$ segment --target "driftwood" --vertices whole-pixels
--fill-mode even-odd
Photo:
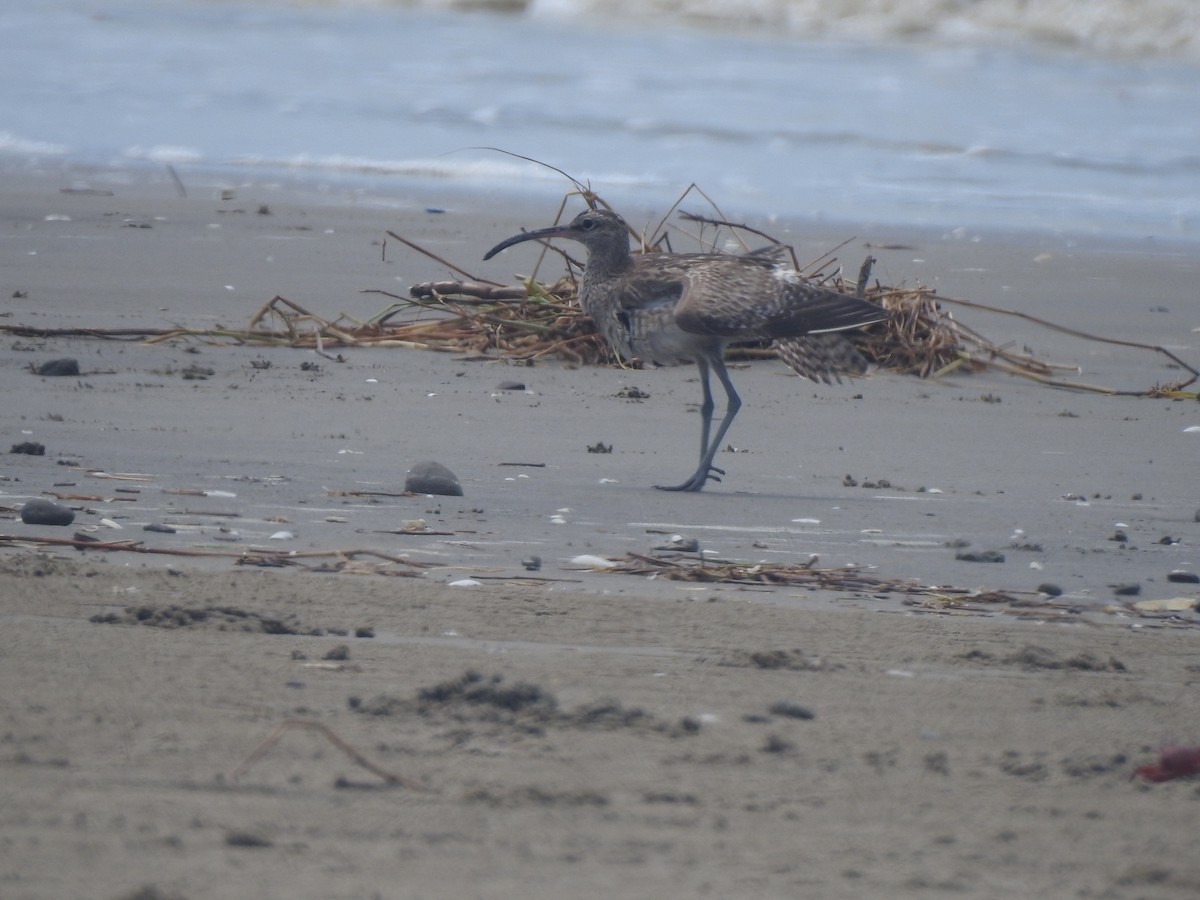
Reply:
[[[1173,612],[1163,612],[1133,603],[1081,608],[1075,600],[1028,591],[967,589],[946,585],[926,585],[907,579],[885,578],[867,574],[854,567],[818,568],[815,559],[802,563],[753,563],[700,559],[682,554],[654,557],[629,552],[623,557],[609,561],[613,564],[596,571],[694,583],[732,585],[748,588],[792,588],[850,593],[881,598],[901,594],[903,604],[911,612],[934,614],[967,614],[988,615],[998,611],[1007,616],[1069,619],[1078,620],[1083,613],[1124,614],[1144,619],[1157,619],[1165,626],[1200,627],[1200,620],[1183,618]]]
[[[615,565],[602,571],[618,574],[649,576],[671,580],[699,583],[737,584],[749,586],[780,586],[881,595],[893,594],[942,596],[977,599],[982,596],[988,602],[1016,602],[1018,593],[994,591],[986,594],[953,587],[922,585],[911,580],[882,578],[867,574],[854,567],[817,568],[813,561],[789,564],[767,563],[746,563],[730,561],[696,559],[678,555],[667,557],[652,557],[629,552],[625,557],[615,560]]]

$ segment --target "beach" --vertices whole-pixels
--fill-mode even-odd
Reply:
[[[1196,401],[1065,391],[992,371],[926,380],[881,371],[842,386],[803,384],[776,361],[734,368],[745,405],[718,460],[727,476],[698,495],[654,491],[694,466],[699,388],[691,369],[627,370],[399,348],[301,350],[237,340],[255,312],[278,295],[321,317],[367,320],[414,283],[448,277],[447,267],[388,238],[390,230],[478,276],[514,284],[537,260],[532,245],[481,263],[485,250],[518,230],[551,224],[556,206],[425,183],[383,208],[361,192],[290,182],[98,170],[5,174],[3,325],[43,329],[189,329],[209,334],[163,340],[7,334],[0,355],[6,398],[4,446],[36,441],[46,454],[8,454],[0,487],[3,718],[0,896],[16,898],[505,897],[1195,897],[1200,880],[1190,847],[1198,795],[1194,778],[1151,783],[1135,775],[1166,746],[1198,743],[1196,586],[1168,576],[1197,571]],[[1162,346],[1195,365],[1197,258],[1188,242],[775,220],[749,223],[795,243],[803,260],[837,247],[849,273],[871,252],[882,283],[932,285],[941,294],[1026,313],[1092,334]],[[1025,319],[959,309],[954,314],[990,339],[1081,370],[1062,377],[1132,392],[1184,378],[1161,354],[1075,338]],[[667,548],[675,535],[697,540],[709,564],[855,566],[877,589],[685,581],[600,570],[579,557],[682,559]],[[403,496],[409,466],[438,460],[461,480],[462,497]],[[69,528],[22,524],[17,510],[33,498],[56,498],[76,513]],[[145,548],[96,552],[24,541],[79,533]],[[30,368],[64,356],[79,360],[79,376],[39,377]],[[266,565],[262,551],[293,550],[295,565]],[[624,214],[644,226],[662,210],[630,208]]]

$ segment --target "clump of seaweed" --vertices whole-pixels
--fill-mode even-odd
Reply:
[[[844,244],[807,265],[797,264],[794,249],[760,230],[727,220],[702,190],[692,184],[646,236],[631,229],[631,235],[647,253],[667,251],[682,237],[713,253],[731,241],[744,252],[752,252],[749,237],[769,242],[754,252],[788,253],[796,270],[815,283],[876,302],[889,312],[887,320],[844,334],[867,359],[883,369],[924,378],[996,369],[1053,386],[1116,395],[1195,398],[1195,392],[1183,391],[1200,377],[1200,372],[1163,347],[1093,335],[1020,312],[943,296],[923,285],[890,287],[870,278],[876,258],[868,254],[853,280],[847,279],[835,254]],[[515,287],[478,279],[391,231],[391,238],[450,267],[465,279],[414,284],[407,299],[389,294],[397,303],[370,321],[380,325],[403,312],[438,313],[439,317],[421,324],[423,336],[438,349],[497,354],[519,362],[553,357],[577,364],[630,364],[616,359],[598,335],[591,320],[579,309],[577,273],[583,266],[557,245],[547,245],[533,273]],[[1188,375],[1177,383],[1138,390],[1122,390],[1063,379],[1064,373],[1079,373],[1077,366],[1040,359],[1030,352],[992,341],[954,317],[951,306],[1016,317],[1077,338],[1159,353]],[[701,195],[717,213],[717,217],[681,212],[679,219],[697,228],[689,232],[665,224],[691,192]],[[565,195],[554,221],[561,221],[569,198],[578,195],[589,207],[613,208],[593,191],[575,181],[577,190]],[[562,257],[567,273],[549,284],[536,277],[547,252]],[[775,354],[767,344],[742,344],[729,347],[730,358],[750,359]]]

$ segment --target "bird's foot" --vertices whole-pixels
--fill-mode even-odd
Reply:
[[[720,482],[720,476],[725,474],[725,470],[715,466],[711,466],[706,469],[697,470],[690,478],[681,484],[668,486],[660,485],[655,485],[656,489],[665,491],[700,492],[709,480]]]

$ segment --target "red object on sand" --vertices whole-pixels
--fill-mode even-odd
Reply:
[[[1134,771],[1134,777],[1140,776],[1151,782],[1163,782],[1176,778],[1200,774],[1200,746],[1168,746],[1161,749],[1158,763],[1143,766]]]

